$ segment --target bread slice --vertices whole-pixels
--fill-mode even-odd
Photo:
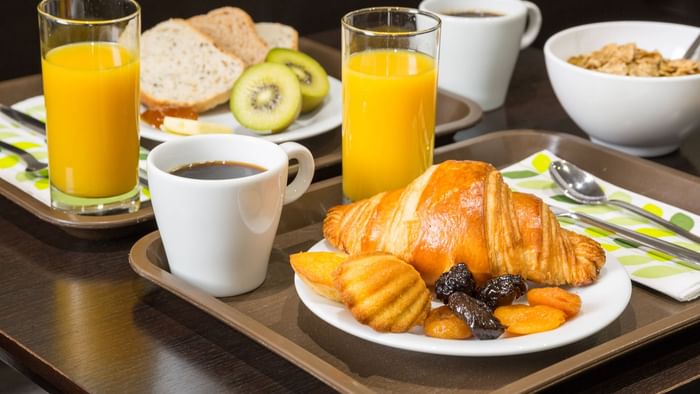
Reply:
[[[141,100],[147,107],[188,107],[198,112],[202,112],[228,100],[232,86],[246,66],[240,58],[219,49],[209,37],[201,33],[183,19],[171,19],[160,23],[142,34],[141,43]]]
[[[258,34],[267,44],[270,49],[277,47],[298,50],[298,32],[290,26],[278,23],[266,22],[259,22],[254,25]]]
[[[239,8],[231,7],[224,7],[215,9],[204,15],[199,15],[192,17],[188,20],[194,27],[212,38],[218,47],[223,50],[235,54],[245,62],[247,66],[259,63],[264,60],[268,50],[267,44],[257,33],[252,19],[246,12]]]

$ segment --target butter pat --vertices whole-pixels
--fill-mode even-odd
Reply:
[[[166,132],[183,135],[212,134],[226,134],[233,133],[233,129],[227,126],[215,123],[205,122],[196,120],[165,116],[162,124],[161,129]]]

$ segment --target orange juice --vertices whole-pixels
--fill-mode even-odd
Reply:
[[[57,47],[48,52],[42,60],[43,82],[47,113],[47,129],[50,179],[52,186],[69,195],[80,197],[95,198],[115,196],[129,192],[136,187],[138,178],[139,141],[138,124],[139,98],[139,58],[118,44],[103,42],[84,42]]]
[[[432,164],[434,136],[437,74],[434,59],[424,54],[403,50],[369,50],[351,55],[343,66],[343,115],[342,138],[343,192],[347,198],[354,201],[371,196],[380,192],[405,186],[422,173]]]

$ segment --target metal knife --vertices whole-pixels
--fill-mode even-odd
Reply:
[[[35,118],[6,105],[0,103],[0,112],[15,121],[35,132],[40,134],[44,137],[46,137],[46,129],[45,124],[41,121]]]
[[[696,270],[700,270],[700,253],[694,251],[665,241],[661,239],[653,238],[644,234],[610,223],[582,213],[565,210],[554,206],[550,206],[551,211],[558,217],[567,217],[571,219],[581,221],[615,233],[619,236],[640,244],[665,253],[678,258],[679,263]]]

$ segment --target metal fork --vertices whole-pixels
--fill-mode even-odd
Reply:
[[[47,168],[48,164],[38,161],[33,155],[26,151],[22,149],[10,144],[0,140],[0,148],[10,151],[18,155],[26,164],[26,172],[35,172],[43,170]]]
[[[48,164],[39,161],[30,153],[22,149],[0,140],[0,148],[10,151],[18,155],[26,164],[25,172],[33,173],[38,176],[46,177],[47,175],[44,170],[47,170]],[[142,186],[148,188],[147,172],[139,167],[139,181]]]

